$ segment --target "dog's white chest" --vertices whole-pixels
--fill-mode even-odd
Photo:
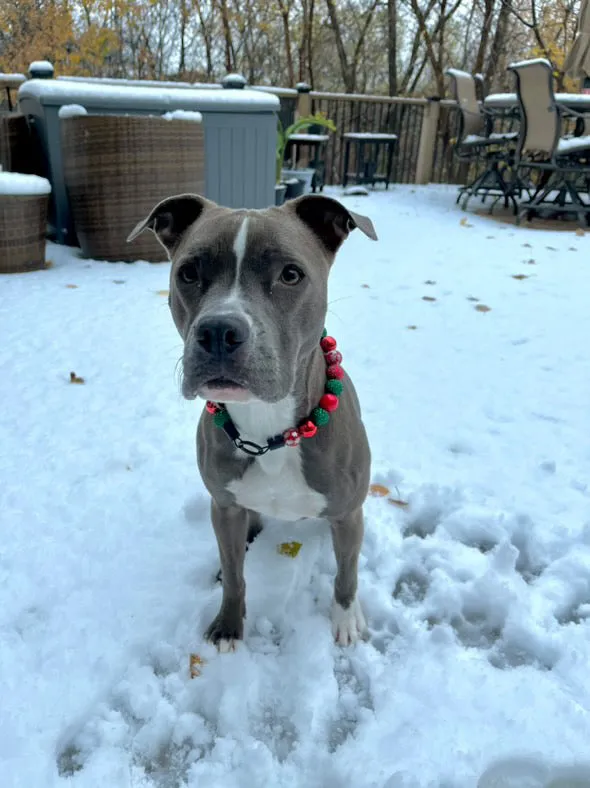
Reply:
[[[326,507],[326,497],[309,487],[303,474],[301,451],[299,447],[284,446],[255,460],[241,478],[233,481],[228,485],[228,489],[235,497],[239,505],[266,516],[288,521],[318,517]],[[252,419],[247,419],[243,412],[237,411],[239,421],[238,426],[243,436],[260,443],[264,440],[260,431],[263,430],[266,438],[279,432],[282,425],[290,422],[276,406],[266,406],[263,413],[252,414]],[[287,406],[294,410],[291,403],[281,403],[281,410]]]
[[[283,447],[276,452],[258,459],[250,466],[241,479],[231,482],[228,489],[235,495],[238,504],[263,515],[288,521],[318,517],[325,508],[326,504],[325,496],[310,488],[306,482],[302,472],[300,452],[299,448]],[[283,458],[275,457],[278,452],[283,453]]]

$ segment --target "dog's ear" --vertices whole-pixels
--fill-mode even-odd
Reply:
[[[334,199],[319,195],[307,195],[286,203],[285,209],[294,210],[297,215],[318,237],[330,253],[334,254],[353,229],[358,228],[372,240],[378,240],[373,224],[369,218],[353,212]]]
[[[151,230],[169,254],[174,251],[186,230],[198,219],[207,207],[212,207],[213,203],[198,195],[188,194],[182,194],[165,199],[156,205],[145,219],[139,222],[127,238],[127,242],[131,242],[145,229]]]

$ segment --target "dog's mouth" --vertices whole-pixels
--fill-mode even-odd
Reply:
[[[234,379],[223,376],[210,379],[202,386],[196,394],[204,399],[219,402],[246,402],[252,398],[252,392],[240,382]]]

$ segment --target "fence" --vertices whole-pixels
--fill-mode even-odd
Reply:
[[[284,127],[290,125],[296,117],[320,112],[333,121],[337,130],[327,143],[325,181],[329,186],[341,183],[343,172],[344,147],[342,135],[348,132],[392,133],[399,135],[392,177],[393,182],[422,184],[430,182],[445,183],[459,183],[464,181],[467,174],[464,167],[453,157],[453,143],[456,136],[458,118],[455,101],[446,100],[322,92],[313,91],[306,84],[299,84],[297,89],[263,85],[253,86],[253,89],[273,93],[280,98],[280,119]],[[16,104],[16,91],[25,79],[23,75],[0,75],[0,110],[13,109]],[[244,87],[245,80],[235,82],[234,76],[232,87]],[[53,76],[51,71],[44,76]],[[192,84],[185,87],[199,87]]]

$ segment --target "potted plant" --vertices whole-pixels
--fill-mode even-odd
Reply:
[[[283,169],[284,157],[287,143],[291,135],[301,132],[312,126],[318,126],[334,132],[336,128],[333,122],[325,117],[320,113],[299,118],[292,124],[285,129],[278,117],[278,131],[276,161],[276,184],[275,188],[276,204],[280,204],[284,201],[288,185],[295,188],[290,189],[290,197],[298,196],[297,191],[301,193],[310,188],[314,170],[310,168],[305,170]],[[295,182],[300,182],[301,186],[297,188]],[[285,180],[289,178],[289,184]]]

